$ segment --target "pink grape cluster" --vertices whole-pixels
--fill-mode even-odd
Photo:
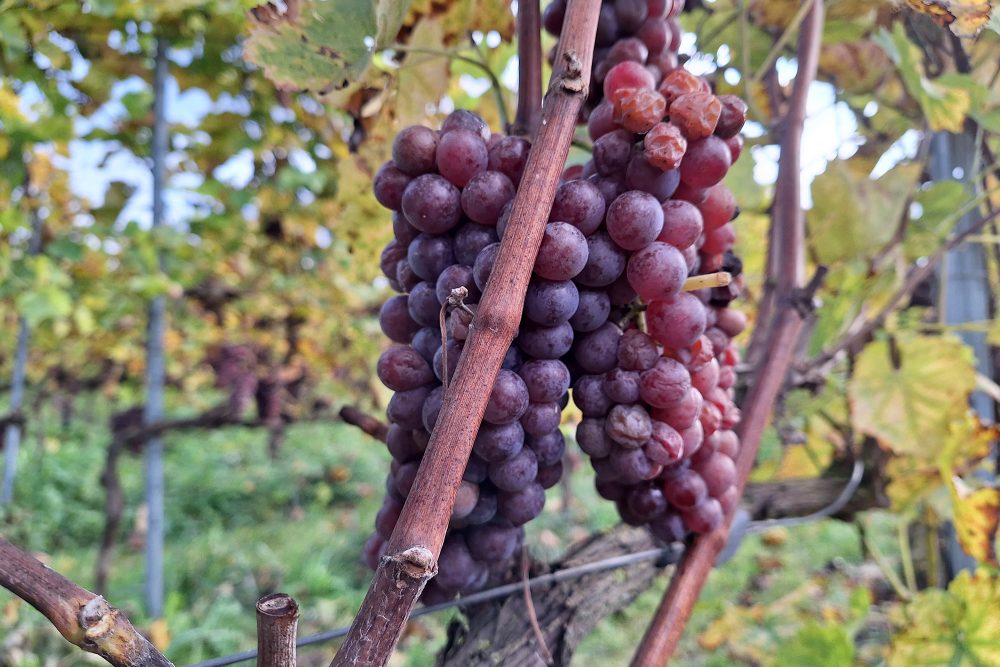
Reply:
[[[602,84],[610,70],[619,63],[630,61],[642,65],[657,85],[664,76],[678,67],[678,52],[682,33],[677,19],[685,5],[684,0],[604,0],[600,11],[595,42],[590,93],[583,112],[584,119],[594,111],[605,96]],[[545,7],[542,23],[548,33],[559,37],[567,8],[567,0],[556,0]],[[550,61],[554,56],[554,49],[549,55]]]
[[[417,126],[406,128],[394,139],[392,160],[381,167],[374,180],[374,194],[380,203],[393,211],[394,240],[384,248],[380,268],[398,293],[385,303],[379,316],[383,331],[394,343],[379,358],[377,369],[380,380],[395,392],[386,410],[390,424],[387,443],[392,459],[385,501],[375,520],[376,531],[364,549],[367,563],[374,569],[397,522],[446,394],[443,379],[454,376],[481,295],[499,251],[497,225],[505,219],[524,169],[529,146],[525,139],[492,133],[482,118],[465,110],[449,114],[439,131]],[[480,588],[503,575],[523,541],[523,525],[542,512],[546,491],[561,479],[565,440],[559,429],[562,409],[568,403],[569,371],[558,359],[560,342],[551,340],[533,322],[553,323],[560,314],[550,311],[551,299],[567,285],[536,277],[526,299],[526,324],[507,353],[491,393],[454,508],[450,526],[439,560],[439,573],[425,588],[422,599],[427,604]],[[466,290],[462,306],[452,308],[446,319],[447,348],[442,348],[440,318],[443,305],[458,287]]]

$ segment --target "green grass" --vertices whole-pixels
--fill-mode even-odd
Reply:
[[[278,590],[293,594],[302,608],[301,636],[349,623],[367,588],[369,575],[357,558],[379,505],[389,459],[383,447],[350,427],[331,423],[302,425],[290,429],[279,460],[268,460],[264,432],[235,429],[177,434],[167,437],[167,601],[168,657],[180,665],[253,647],[254,643],[254,603],[261,594]],[[5,537],[46,557],[48,563],[85,587],[92,586],[95,555],[103,524],[103,489],[99,481],[107,435],[103,417],[84,423],[81,419],[63,434],[54,429],[39,446],[29,439],[22,452],[15,507],[0,519]],[[783,545],[766,545],[758,535],[748,539],[734,559],[712,574],[689,626],[678,665],[745,665],[731,650],[705,651],[695,638],[734,605],[771,604],[799,588],[808,575],[834,562],[861,564],[856,531],[842,524],[827,523],[790,530]],[[572,504],[561,512],[559,488],[552,490],[546,514],[529,527],[529,543],[536,558],[553,559],[572,541],[615,524],[615,509],[595,495],[588,465],[572,476]],[[40,615],[5,592],[0,594],[0,664],[42,665],[54,657],[65,657],[61,664],[79,664],[85,659],[59,637]],[[150,623],[142,608],[143,552],[132,536],[140,519],[142,459],[127,455],[119,465],[128,506],[108,597],[142,628]],[[626,664],[659,600],[667,581],[659,580],[628,609],[604,620],[579,649],[575,664],[599,666]],[[453,613],[422,617],[413,624],[393,665],[431,665]],[[303,664],[326,664],[334,646],[303,650]],[[771,633],[778,642],[799,626],[794,625]],[[823,617],[818,607],[814,615],[807,609],[799,623]],[[832,590],[830,603],[843,608],[845,601]],[[762,576],[762,559],[770,559],[770,569]]]

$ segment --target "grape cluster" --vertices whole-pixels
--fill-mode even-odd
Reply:
[[[676,17],[684,0],[612,0],[602,6],[597,45],[606,49],[597,53],[587,127],[593,143],[592,159],[580,167],[568,169],[556,201],[551,218],[580,222],[563,210],[582,210],[598,200],[607,206],[602,219],[583,230],[590,250],[586,266],[574,280],[594,306],[594,318],[573,317],[576,336],[568,363],[573,372],[573,400],[584,416],[577,428],[577,443],[591,459],[599,494],[615,503],[624,522],[648,526],[657,537],[669,542],[714,529],[737,500],[735,458],[740,443],[732,429],[741,416],[732,401],[738,355],[730,340],[745,328],[745,316],[727,306],[739,295],[741,263],[731,250],[735,237],[732,221],[738,213],[733,195],[721,181],[742,150],[741,131],[748,107],[736,96],[713,94],[710,83],[678,66]],[[683,291],[688,276],[728,271],[736,280],[727,286]],[[557,0],[546,9],[546,28],[557,34],[566,3]]]
[[[644,69],[656,86],[670,72],[678,67],[678,52],[682,32],[677,19],[685,5],[684,0],[605,0],[601,7],[595,42],[590,93],[582,113],[584,118],[596,113],[600,115],[610,115],[610,106],[600,104],[607,97],[602,85],[612,67],[624,62],[632,62]],[[547,32],[558,38],[561,31],[567,7],[567,0],[555,0],[546,7],[543,14],[543,24]],[[554,56],[554,50],[549,55],[550,65]]]
[[[397,294],[384,303],[379,318],[384,333],[395,343],[382,354],[377,365],[378,377],[395,393],[387,407],[390,426],[386,443],[393,458],[384,503],[376,518],[376,532],[365,547],[366,561],[374,568],[395,525],[416,473],[444,398],[446,379],[454,374],[481,296],[499,251],[498,227],[503,228],[522,174],[530,144],[522,138],[492,134],[483,119],[465,110],[450,114],[438,132],[424,127],[407,127],[394,140],[392,158],[374,177],[374,194],[380,203],[393,211],[394,238],[383,251],[380,266]],[[560,481],[565,443],[559,428],[562,409],[568,403],[569,371],[559,359],[572,344],[572,330],[566,322],[576,311],[576,289],[564,261],[580,262],[558,249],[575,241],[587,249],[582,233],[562,222],[547,232],[542,273],[533,278],[525,303],[525,324],[507,353],[492,391],[454,507],[451,524],[439,558],[439,573],[425,588],[422,600],[429,603],[482,587],[508,569],[523,540],[523,525],[541,513],[546,490]],[[442,348],[441,313],[456,289],[464,295],[461,305],[450,309],[446,321],[446,346]]]

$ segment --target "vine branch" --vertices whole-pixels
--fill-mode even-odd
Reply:
[[[801,143],[808,92],[816,73],[823,26],[823,2],[803,1],[812,4],[800,33],[798,48],[798,70],[781,136],[781,157],[773,215],[776,274],[776,307],[762,358],[764,362],[754,373],[743,411],[743,419],[737,428],[741,443],[736,459],[738,495],[742,495],[775,401],[784,383],[804,321],[804,315],[812,305],[814,294],[825,272],[822,266],[806,290],[799,289],[804,258],[804,227],[799,184]],[[734,513],[730,512],[717,530],[696,538],[691,548],[687,550],[633,659],[633,667],[647,667],[666,664],[675,651],[687,621],[718,555],[725,546]]]
[[[541,80],[542,64],[540,0],[519,0],[516,29],[518,49],[518,92],[516,112],[514,122],[510,129],[510,134],[518,134],[533,138],[541,118],[542,84]]]
[[[131,624],[121,611],[110,606],[104,598],[82,588],[0,537],[0,585],[26,601],[47,617],[65,639],[83,650],[100,656],[116,667],[174,667],[145,637],[143,637]]]
[[[492,275],[485,289],[463,353],[444,398],[442,408],[412,488],[365,599],[346,638],[331,665],[386,665],[400,636],[410,612],[426,582],[436,573],[436,560],[442,546],[458,488],[490,393],[504,356],[519,326],[526,289],[545,225],[575,129],[577,117],[587,95],[600,0],[570,0],[550,87],[544,102],[540,130],[529,153],[524,178],[513,201],[509,222]]]

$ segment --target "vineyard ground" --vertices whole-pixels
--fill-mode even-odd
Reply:
[[[154,637],[170,637],[166,655],[179,665],[244,650],[254,645],[254,602],[260,594],[280,590],[294,595],[303,611],[299,634],[310,634],[349,623],[362,599],[370,576],[357,558],[379,505],[389,457],[383,446],[350,427],[337,424],[307,424],[291,428],[278,462],[267,460],[265,431],[236,430],[174,434],[167,439],[167,623],[152,627]],[[859,623],[868,606],[848,577],[824,577],[822,596],[801,589],[811,581],[805,574],[835,567],[852,572],[863,570],[858,532],[851,526],[831,522],[748,538],[735,558],[713,574],[690,623],[678,664],[712,667],[743,664],[751,657],[788,644],[798,633],[838,619]],[[86,587],[92,585],[95,554],[103,524],[103,490],[99,482],[107,439],[106,416],[99,411],[91,420],[80,417],[65,432],[52,423],[41,440],[30,435],[22,454],[16,509],[0,518],[0,531],[12,541],[46,555],[47,563]],[[561,489],[551,489],[545,514],[530,525],[528,541],[537,560],[552,560],[573,540],[615,523],[614,508],[596,496],[588,464],[574,471],[569,511],[561,511]],[[87,664],[88,658],[64,642],[40,615],[4,591],[0,592],[0,665],[5,658],[20,666]],[[136,511],[141,495],[141,460],[127,456],[120,465],[127,502],[124,532],[112,571],[111,601],[125,608],[141,628],[152,628],[141,611],[142,585],[141,515]],[[625,612],[606,619],[579,649],[576,663],[584,667],[626,664],[667,583],[663,579]],[[429,666],[454,612],[422,617],[410,624],[393,666]],[[883,553],[895,558],[895,530],[882,523],[872,536]],[[332,653],[330,646],[302,650],[301,665],[326,665]],[[719,631],[737,641],[709,651],[697,645],[699,635],[708,648]],[[764,604],[753,626],[747,622],[755,604]]]

